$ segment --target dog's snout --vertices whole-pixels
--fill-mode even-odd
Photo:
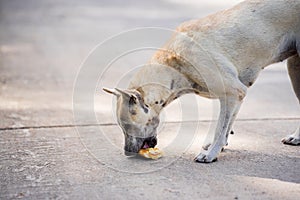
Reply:
[[[154,146],[153,147],[157,145],[157,139],[154,137],[152,137],[150,141],[150,146]]]
[[[147,138],[144,142],[145,145],[145,142],[148,146],[152,148],[156,146],[157,145],[157,141],[156,137],[151,137]]]

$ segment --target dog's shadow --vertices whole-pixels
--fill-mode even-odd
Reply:
[[[226,149],[221,153],[219,154],[218,161],[216,162],[204,165],[200,163],[196,163],[200,168],[204,167],[212,173],[228,175],[244,176],[264,178],[271,179],[277,179],[283,181],[296,183],[300,183],[299,167],[300,165],[300,158],[296,156],[283,155],[283,154],[278,155],[263,153],[252,151],[246,150],[230,149]],[[190,162],[190,158],[186,158],[186,162]],[[296,151],[299,149],[295,149]],[[184,157],[181,158],[185,159]],[[192,155],[189,156],[192,157]]]

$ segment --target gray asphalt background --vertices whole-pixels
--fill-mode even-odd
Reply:
[[[187,1],[167,0],[143,1],[136,0],[70,1],[46,0],[41,1],[1,0],[0,6],[0,199],[165,199],[300,199],[300,152],[298,146],[287,146],[280,143],[281,138],[293,132],[300,124],[299,104],[292,90],[284,62],[268,67],[249,91],[234,127],[235,135],[231,136],[229,145],[216,162],[211,164],[200,164],[192,161],[200,150],[201,145],[217,111],[217,103],[197,97],[198,106],[190,103],[193,96],[189,95],[180,99],[188,112],[188,117],[180,118],[180,106],[176,102],[165,110],[159,136],[159,147],[165,151],[165,156],[161,160],[153,161],[125,158],[122,152],[123,139],[121,131],[115,124],[112,112],[112,100],[110,96],[100,92],[96,94],[95,111],[99,124],[91,124],[83,107],[80,124],[74,124],[72,101],[73,87],[82,62],[96,45],[113,35],[138,27],[160,27],[172,29],[185,20],[202,17],[215,11],[229,7],[238,1],[233,0],[224,2],[191,0]],[[148,60],[147,56],[127,58],[129,63],[137,59],[138,63]],[[186,135],[187,141],[178,142],[174,139],[176,135]],[[113,82],[107,81],[107,87],[114,87]],[[108,50],[113,51],[119,46],[110,46]],[[199,116],[192,115],[198,108]],[[112,74],[112,79],[117,79],[117,75]]]

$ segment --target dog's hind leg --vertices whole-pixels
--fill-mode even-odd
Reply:
[[[291,135],[289,135],[282,139],[282,141],[284,144],[293,145],[300,145],[300,128],[299,128]]]
[[[299,55],[294,55],[294,56],[289,58],[287,62],[289,75],[293,86],[294,91],[300,103],[300,59]]]
[[[299,55],[294,55],[293,57],[289,58],[287,62],[288,66],[288,70],[289,74],[293,87],[295,93],[300,103],[300,59]],[[286,137],[282,139],[282,141],[284,144],[295,145],[300,145],[300,126],[293,134]]]

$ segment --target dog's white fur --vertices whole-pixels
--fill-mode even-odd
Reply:
[[[143,98],[143,104],[147,105],[150,112],[145,113],[141,112],[134,116],[124,114],[124,107],[128,107],[124,95],[115,91],[110,91],[118,96],[118,118],[121,126],[126,133],[126,127],[122,126],[122,121],[136,125],[141,125],[140,131],[145,128],[144,123],[158,116],[161,110],[170,102],[185,93],[195,93],[205,97],[219,99],[221,108],[218,123],[214,134],[195,159],[199,162],[213,162],[221,150],[227,143],[227,137],[247,90],[255,81],[261,70],[269,65],[289,58],[288,67],[296,95],[300,99],[300,0],[247,0],[228,10],[222,11],[199,20],[194,20],[183,23],[177,28],[176,32],[163,48],[154,55],[149,64],[144,67],[133,77],[128,90],[124,91],[128,96],[138,94]],[[285,138],[282,142],[298,145],[300,141],[300,130],[298,129],[294,134]],[[155,131],[147,131],[146,136],[155,136]]]

